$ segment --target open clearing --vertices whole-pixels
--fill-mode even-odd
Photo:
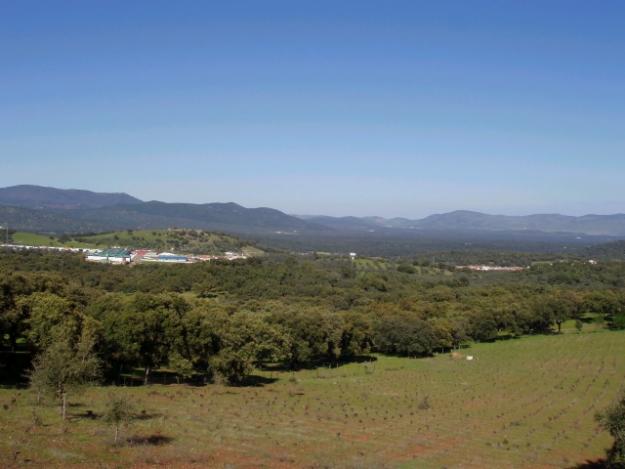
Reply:
[[[14,232],[11,237],[14,244],[38,246],[82,248],[100,249],[113,246],[122,246],[130,248],[145,248],[163,250],[175,250],[187,252],[206,254],[221,254],[225,251],[239,251],[248,256],[259,256],[265,254],[262,250],[236,238],[228,235],[199,230],[168,229],[170,230],[128,230],[94,234],[59,237],[27,232]]]
[[[12,243],[16,244],[32,246],[66,247],[79,248],[87,248],[94,247],[90,244],[73,241],[62,242],[56,237],[28,232],[16,232],[11,235]]]
[[[120,388],[93,387],[70,396],[70,421],[63,433],[57,408],[47,406],[35,411],[43,424],[33,426],[33,394],[25,390],[0,389],[0,455],[4,464],[67,467],[71,465],[89,467],[145,466],[154,464],[193,467],[569,467],[602,457],[610,442],[609,434],[599,431],[593,417],[614,398],[625,379],[625,332],[603,332],[533,337],[472,346],[461,353],[475,355],[475,361],[443,355],[428,359],[378,357],[378,361],[290,373],[270,371],[260,373],[262,385],[238,388],[219,386],[156,385],[120,389],[132,396],[145,413],[123,432],[126,438],[133,437],[134,445],[112,447],[112,430],[97,418],[107,394]]]

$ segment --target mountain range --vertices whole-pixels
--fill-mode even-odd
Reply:
[[[313,232],[328,229],[270,208],[246,208],[234,203],[209,203],[205,204],[169,203],[154,201],[143,201],[124,193],[111,194],[77,190],[68,190],[37,186],[19,185],[0,189],[0,225],[8,224],[11,229],[53,233],[79,233],[131,229],[153,229],[175,227],[200,229],[247,234],[308,231]]]
[[[293,216],[272,208],[247,208],[232,202],[199,204],[144,201],[124,193],[99,193],[83,190],[69,190],[30,185],[0,188],[0,225],[9,225],[11,229],[55,233],[93,232],[126,229],[151,229],[173,227],[193,228],[245,234],[344,236],[364,235],[414,237],[443,233],[474,234],[485,233],[512,234],[516,236],[561,233],[613,239],[625,238],[625,214],[572,216],[556,214],[543,214],[523,216],[492,215],[470,211],[458,211],[433,215],[420,219],[367,217]]]
[[[116,205],[141,203],[141,200],[124,193],[97,193],[85,190],[65,189],[61,189],[31,185],[18,185],[13,187],[0,188],[0,204],[35,209],[64,209],[97,208]]]
[[[587,215],[578,217],[555,214],[541,214],[521,216],[491,215],[473,211],[460,210],[441,214],[431,215],[422,219],[393,218],[389,219],[378,217],[332,217],[322,216],[302,217],[308,221],[342,230],[358,231],[385,230],[403,230],[422,231],[427,230],[464,232],[471,231],[514,231],[518,232],[529,231],[551,233],[569,233],[600,236],[625,236],[625,214],[603,215]]]

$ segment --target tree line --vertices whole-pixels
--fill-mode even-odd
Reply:
[[[615,328],[625,328],[625,293],[610,280],[622,265],[607,265],[602,272],[586,272],[593,285],[547,282],[544,277],[570,277],[572,270],[588,268],[557,263],[526,273],[503,276],[473,276],[441,270],[435,275],[420,276],[398,269],[382,272],[360,271],[353,263],[342,259],[300,259],[292,257],[187,266],[138,266],[131,268],[86,264],[78,257],[68,255],[4,253],[4,268],[0,273],[0,340],[5,363],[9,352],[28,352],[39,360],[53,360],[45,353],[79,357],[81,366],[93,359],[101,379],[112,383],[140,367],[146,384],[153,370],[167,368],[181,380],[222,380],[234,384],[243,384],[256,367],[270,364],[291,369],[350,361],[374,353],[420,357],[457,348],[470,341],[491,341],[503,337],[559,332],[564,322],[573,318],[581,328],[589,314]]]

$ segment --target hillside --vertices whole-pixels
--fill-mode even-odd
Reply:
[[[88,221],[73,219],[69,210],[62,211],[51,209],[34,209],[14,206],[0,205],[0,225],[4,226],[8,225],[10,229],[17,230],[48,233],[87,232],[102,231],[107,229],[107,223],[102,221]]]
[[[198,205],[194,204],[169,204],[161,202],[149,202],[92,209],[35,209],[0,205],[0,225],[8,224],[12,229],[56,234],[71,233],[81,233],[133,229],[164,229],[175,227],[247,234],[268,233],[324,232],[330,229],[300,220],[273,209],[265,208],[247,208],[231,203],[223,204],[219,203]]]
[[[281,249],[287,248],[300,251],[321,250],[344,252],[356,251],[372,255],[410,255],[428,250],[490,248],[531,251],[557,251],[562,252],[625,238],[625,215],[589,215],[578,217],[555,214],[543,214],[524,216],[491,215],[472,211],[459,211],[433,215],[420,219],[369,217],[292,216],[275,209],[265,207],[249,208],[233,203],[213,203],[199,204],[152,201],[144,202],[126,194],[99,194],[87,191],[64,190],[32,186],[16,186],[0,190],[0,226],[9,225],[10,229],[56,235],[134,230],[157,230],[180,228],[214,231],[246,236]]]
[[[331,231],[326,227],[305,221],[271,208],[249,208],[233,203],[212,203],[202,204],[180,203],[168,203],[157,201],[144,202],[126,194],[104,194],[85,191],[56,189],[37,186],[15,186],[0,189],[0,226],[8,224],[11,229],[55,234],[96,232],[135,229],[165,229],[174,227],[248,234],[318,232]]]
[[[175,227],[202,229],[217,231],[226,231],[236,233],[258,233],[312,231],[325,229],[273,209],[267,208],[247,208],[234,203],[217,203],[201,204],[169,203],[154,201],[144,203],[86,210],[76,210],[66,214],[73,219],[88,224],[99,223],[111,226],[115,229],[143,229]]]
[[[417,221],[412,224],[412,228],[466,230],[507,231],[539,231],[551,233],[573,233],[591,235],[625,236],[625,214],[605,215],[587,215],[578,217],[555,214],[539,214],[523,216],[490,215],[477,212],[465,211],[457,211],[444,214],[433,215]]]
[[[121,246],[134,249],[141,248],[153,249],[160,251],[171,251],[196,254],[222,254],[227,251],[242,252],[251,256],[264,255],[263,251],[252,244],[228,235],[200,230],[181,229],[171,230],[132,230],[83,235],[69,235],[53,236],[24,232],[19,232],[12,234],[12,241],[16,244],[63,247],[102,248],[113,246]]]
[[[303,217],[307,221],[333,228],[356,232],[368,231],[395,232],[399,230],[416,232],[431,231],[474,232],[522,232],[565,233],[598,236],[625,236],[625,214],[603,215],[587,215],[578,217],[555,214],[538,214],[522,216],[493,215],[470,211],[455,211],[447,213],[431,215],[422,219],[393,218],[389,219],[378,217],[331,217],[323,216]]]
[[[0,204],[28,208],[74,209],[77,208],[95,208],[125,204],[141,203],[141,200],[124,193],[98,193],[85,190],[65,189],[61,189],[31,185],[18,185],[0,189]]]
[[[616,259],[625,260],[625,241],[621,241],[599,244],[586,249],[582,254],[589,258],[608,259]]]

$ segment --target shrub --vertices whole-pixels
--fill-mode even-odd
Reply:
[[[613,404],[603,413],[598,415],[597,419],[600,423],[602,427],[610,433],[614,439],[612,447],[608,452],[608,459],[609,467],[622,467],[619,465],[625,465],[625,389]]]

